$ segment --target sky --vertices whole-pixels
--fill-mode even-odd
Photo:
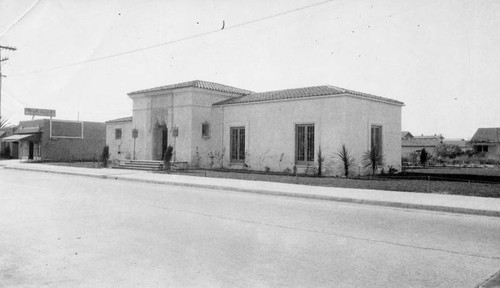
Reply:
[[[59,120],[104,121],[132,115],[132,102],[126,93],[138,90],[193,80],[206,80],[259,92],[322,85],[332,85],[403,101],[402,129],[416,135],[442,134],[446,138],[471,138],[478,127],[500,127],[500,16],[500,1],[462,0],[348,0],[344,1],[306,0],[204,0],[0,0],[0,45],[17,47],[16,51],[1,50],[1,56],[10,60],[2,62],[2,91],[1,114],[13,124],[32,118],[24,114],[24,107],[54,109]]]

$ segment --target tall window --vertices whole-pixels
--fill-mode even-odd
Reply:
[[[378,154],[382,154],[382,126],[372,125],[371,128],[371,144],[370,149],[378,152]]]
[[[245,158],[245,128],[243,127],[232,127],[234,128],[230,128],[230,161],[235,163],[244,162]]]
[[[309,124],[307,125],[296,125],[296,164],[303,164],[309,162],[314,162],[314,125]]]
[[[122,129],[120,128],[116,129],[115,130],[115,139],[121,139],[122,135]]]

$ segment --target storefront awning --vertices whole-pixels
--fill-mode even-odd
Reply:
[[[17,142],[22,140],[25,141],[31,140],[34,141],[38,141],[40,137],[40,134],[16,134],[14,135],[13,135],[3,138],[2,141],[9,142]]]

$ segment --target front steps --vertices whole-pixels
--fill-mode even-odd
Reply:
[[[136,170],[149,171],[163,171],[163,161],[153,160],[128,160],[121,163],[116,166],[114,166],[111,168],[122,169]],[[188,168],[188,162],[171,162],[171,170],[184,170]]]
[[[161,161],[149,160],[128,160],[124,162],[117,165],[119,166],[115,166],[112,168],[123,169],[135,170],[150,171],[159,171],[163,170],[163,162]]]

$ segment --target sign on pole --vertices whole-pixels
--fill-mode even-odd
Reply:
[[[24,110],[24,114],[27,115],[38,116],[55,117],[56,113],[56,111],[51,109],[47,109],[31,108],[25,108]]]

